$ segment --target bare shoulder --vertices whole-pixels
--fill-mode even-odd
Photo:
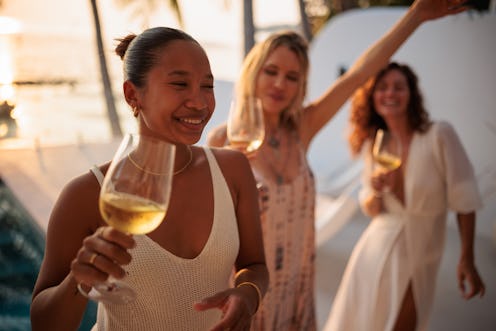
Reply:
[[[227,139],[227,127],[226,123],[224,123],[214,128],[209,132],[208,132],[206,141],[208,146],[217,147],[221,147],[225,145],[226,145]]]
[[[244,164],[249,167],[249,163],[247,157],[241,152],[233,149],[227,148],[213,147],[209,147],[212,152],[221,166],[228,165],[229,167],[240,166]]]
[[[98,201],[100,186],[94,174],[89,171],[74,178],[67,183],[62,190],[55,204],[50,217],[49,230],[55,230],[54,228],[86,228],[90,231],[99,226],[100,220],[98,206]],[[105,172],[106,165],[100,169]]]
[[[236,181],[247,179],[246,177],[253,177],[249,162],[246,156],[242,152],[235,150],[227,148],[222,148],[210,147],[223,173],[226,178],[231,178]]]
[[[57,285],[66,277],[70,270],[70,264],[76,255],[84,238],[95,231],[103,222],[99,212],[98,201],[100,186],[95,176],[90,171],[72,179],[65,185],[58,197],[57,201],[52,209],[48,225],[44,258],[42,263],[37,281],[33,290],[33,297],[45,288]]]
[[[237,206],[240,201],[240,197],[249,195],[254,197],[257,196],[256,191],[256,182],[249,162],[246,156],[242,152],[226,148],[214,148],[210,148],[214,155],[229,188],[231,192],[232,198],[235,206]]]
[[[61,193],[60,198],[65,200],[68,202],[73,202],[77,204],[86,204],[96,196],[98,196],[100,188],[100,184],[95,176],[92,172],[89,171],[85,173],[78,176],[74,178],[65,185]]]

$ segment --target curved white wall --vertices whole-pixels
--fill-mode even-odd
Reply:
[[[496,220],[496,14],[492,13],[481,14],[470,12],[426,23],[418,29],[394,56],[393,60],[408,63],[418,74],[426,105],[433,119],[446,119],[454,125],[475,167],[485,206],[478,214],[478,233],[494,236]],[[349,67],[356,57],[395,23],[406,9],[380,8],[371,9],[350,11],[332,19],[312,42],[310,55],[311,59],[309,90],[308,99],[313,99],[323,92],[338,76],[340,66]],[[340,173],[350,167],[351,161],[345,136],[348,117],[348,105],[347,103],[333,121],[326,126],[313,143],[310,152],[310,160],[318,180],[319,191],[325,191],[328,186],[339,180]]]

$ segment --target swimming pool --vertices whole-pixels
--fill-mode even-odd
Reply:
[[[27,212],[0,178],[0,331],[31,331],[29,314],[32,290],[42,261],[45,242],[44,234]],[[90,303],[79,330],[83,331],[90,330],[94,322],[96,314],[96,307],[95,303]]]

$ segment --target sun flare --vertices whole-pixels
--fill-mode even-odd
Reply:
[[[0,16],[0,35],[9,34],[15,34],[20,32],[21,30],[21,25],[19,21],[13,18],[4,16]]]

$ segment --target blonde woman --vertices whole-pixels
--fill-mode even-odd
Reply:
[[[330,121],[356,89],[385,65],[396,51],[423,22],[463,11],[460,0],[417,0],[400,20],[383,36],[360,56],[347,72],[336,81],[318,98],[303,106],[306,91],[309,67],[307,42],[295,32],[276,33],[254,47],[245,59],[237,85],[237,100],[241,100],[246,96],[255,96],[261,99],[266,127],[266,138],[256,154],[250,156],[251,167],[259,184],[262,215],[262,227],[267,263],[270,275],[270,283],[268,291],[260,310],[256,315],[252,326],[252,330],[316,330],[316,321],[314,303],[314,266],[315,253],[314,230],[315,187],[314,178],[307,161],[307,153],[314,137]],[[209,133],[208,142],[211,146],[224,146],[229,144],[226,134],[226,126],[222,125]]]

